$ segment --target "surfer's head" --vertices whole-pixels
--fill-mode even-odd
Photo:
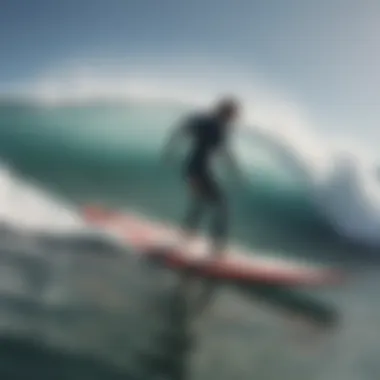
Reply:
[[[224,97],[218,101],[216,105],[215,110],[217,117],[223,121],[228,123],[233,121],[238,117],[240,109],[240,106],[237,100],[232,97]]]

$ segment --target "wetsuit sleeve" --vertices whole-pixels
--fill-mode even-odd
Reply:
[[[194,122],[192,117],[189,117],[180,121],[169,134],[169,135],[164,145],[163,154],[164,156],[168,156],[172,154],[182,137],[192,135],[193,127]]]
[[[189,135],[193,134],[196,127],[198,123],[197,118],[197,117],[193,115],[186,117],[183,121],[180,128],[185,135]]]

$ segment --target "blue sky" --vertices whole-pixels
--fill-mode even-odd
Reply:
[[[154,66],[155,57],[160,61],[192,54],[196,54],[217,64],[219,70],[228,64],[230,70],[241,67],[266,81],[302,104],[320,124],[344,132],[345,128],[358,131],[372,137],[380,137],[376,130],[378,107],[380,103],[380,54],[378,50],[380,39],[380,2],[367,0],[134,0],[3,0],[0,15],[0,48],[2,52],[1,60],[0,83],[3,89],[14,83],[23,82],[74,59],[85,59],[89,57],[104,57]]]

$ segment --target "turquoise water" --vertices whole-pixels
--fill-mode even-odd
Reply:
[[[303,292],[332,307],[341,318],[337,328],[321,333],[300,332],[283,312],[267,302],[269,294],[252,290],[238,290],[230,286],[220,287],[212,306],[193,326],[182,313],[181,305],[186,301],[177,286],[179,280],[175,275],[143,265],[118,248],[80,239],[84,232],[75,210],[87,203],[99,203],[126,210],[132,209],[162,220],[175,222],[181,218],[186,202],[186,192],[178,174],[180,165],[164,166],[158,158],[166,131],[183,116],[185,110],[175,106],[154,106],[150,104],[60,106],[52,107],[15,103],[0,106],[0,155],[2,159],[0,213],[4,227],[2,266],[12,272],[1,280],[3,347],[4,355],[11,357],[0,369],[12,374],[33,356],[35,376],[41,378],[159,378],[159,374],[170,373],[171,378],[180,378],[185,372],[193,379],[226,379],[235,376],[244,379],[377,379],[380,375],[376,354],[378,347],[378,314],[380,310],[375,290],[378,286],[376,262],[376,220],[369,215],[368,206],[360,192],[351,191],[360,185],[352,175],[338,166],[324,182],[316,182],[312,168],[295,147],[285,146],[273,136],[261,137],[252,127],[252,143],[238,134],[234,146],[245,172],[246,182],[238,185],[226,173],[220,172],[221,179],[230,197],[233,219],[232,238],[260,252],[316,262],[333,263],[355,273],[354,279],[341,287]],[[70,236],[58,237],[53,227],[60,224],[70,226]],[[34,230],[43,225],[43,234]]]
[[[19,110],[6,108],[1,110],[2,127],[0,148],[6,161],[25,176],[31,176],[45,187],[76,203],[100,202],[120,207],[138,208],[149,215],[174,221],[181,217],[186,201],[186,192],[180,180],[179,163],[167,168],[159,159],[159,152],[168,128],[178,121],[183,112],[177,110],[118,106],[38,108],[28,107]],[[320,214],[310,198],[306,187],[299,178],[292,178],[285,169],[276,167],[275,156],[272,163],[270,152],[252,147],[255,154],[258,150],[264,166],[255,171],[252,177],[249,166],[246,170],[246,183],[242,186],[226,179],[223,183],[230,195],[234,218],[233,234],[239,239],[257,245],[265,244],[265,234],[271,246],[275,236],[286,241],[298,240],[307,242],[310,236],[319,240],[326,239],[334,245],[335,234],[328,221]],[[239,141],[235,144],[239,149]]]

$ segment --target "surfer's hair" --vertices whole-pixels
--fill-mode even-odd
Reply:
[[[218,100],[216,104],[216,112],[219,114],[236,114],[238,111],[240,107],[238,100],[235,97],[231,96],[225,96]]]

